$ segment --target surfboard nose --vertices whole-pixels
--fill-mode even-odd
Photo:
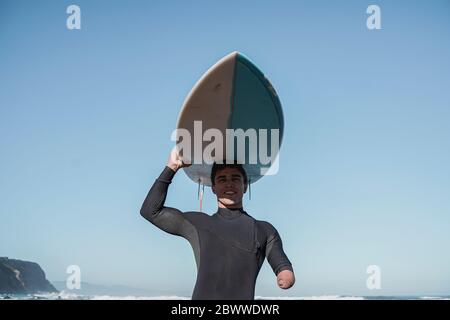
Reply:
[[[232,51],[232,52],[227,55],[227,56],[234,55],[240,55],[241,53],[237,51]]]

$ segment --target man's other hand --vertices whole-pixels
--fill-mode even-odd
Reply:
[[[283,270],[277,274],[277,282],[279,287],[283,289],[288,289],[292,287],[294,285],[295,281],[295,277],[293,272],[289,270]]]

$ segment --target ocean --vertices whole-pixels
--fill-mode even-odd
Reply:
[[[56,293],[31,294],[23,295],[10,295],[4,294],[0,295],[0,300],[81,300],[190,300],[190,297],[176,296],[135,296],[131,295],[125,296],[101,295],[81,295],[63,292]],[[321,296],[311,296],[289,297],[291,296],[274,297],[256,296],[254,300],[450,300],[450,296],[350,296],[328,295],[323,295]]]

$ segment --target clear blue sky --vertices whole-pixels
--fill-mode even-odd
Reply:
[[[173,143],[170,139],[183,99],[204,71],[223,56],[236,49],[249,57],[264,71],[280,95],[285,117],[285,134],[281,152],[279,175],[263,178],[252,187],[252,201],[246,200],[245,209],[255,218],[269,221],[279,230],[297,275],[297,285],[287,292],[277,288],[271,268],[265,263],[258,280],[256,295],[290,295],[349,294],[353,295],[450,294],[450,125],[450,2],[444,1],[120,1],[0,1],[0,255],[39,262],[51,280],[64,280],[67,265],[80,265],[83,281],[101,284],[118,284],[157,289],[164,293],[189,295],[195,282],[195,262],[188,241],[161,232],[139,216],[139,208],[152,183],[164,166]],[[198,209],[197,187],[181,172],[177,174],[166,203],[186,211]],[[382,30],[369,31],[366,27],[366,8],[370,3],[381,6]],[[81,6],[82,30],[66,30],[66,7],[72,3]],[[366,267],[374,263],[382,268],[381,290],[369,291],[366,287]],[[209,188],[206,194],[206,212],[217,210]]]

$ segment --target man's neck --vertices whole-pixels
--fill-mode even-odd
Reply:
[[[242,204],[242,202],[236,204],[230,205],[227,206],[220,202],[218,202],[218,208],[234,210],[235,209],[239,209],[243,207]]]

